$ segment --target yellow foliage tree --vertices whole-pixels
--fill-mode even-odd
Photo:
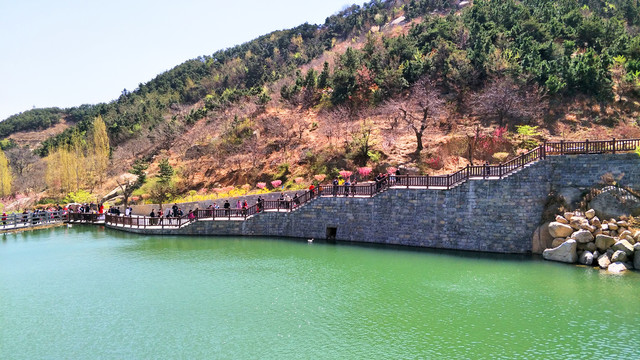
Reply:
[[[4,197],[11,194],[12,175],[10,170],[8,160],[3,151],[0,149],[0,196]]]
[[[73,132],[70,145],[59,147],[56,151],[51,153],[47,158],[47,166],[46,181],[48,186],[51,191],[64,194],[81,189],[86,183],[88,173],[82,137],[78,131]]]
[[[110,150],[109,139],[107,133],[106,126],[101,116],[99,116],[94,120],[93,127],[92,148],[89,150],[92,156],[91,163],[92,172],[96,183],[102,184],[105,177],[109,164],[109,156]]]
[[[77,128],[72,132],[70,144],[58,148],[47,157],[47,165],[46,182],[51,191],[58,194],[64,194],[82,189],[92,189],[97,183],[102,183],[108,171],[110,147],[105,124],[102,118],[99,116],[94,120],[92,133],[87,140]]]

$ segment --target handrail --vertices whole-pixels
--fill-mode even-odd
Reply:
[[[501,179],[538,160],[545,159],[547,155],[566,155],[612,153],[628,151],[633,151],[640,146],[640,139],[615,139],[610,140],[598,141],[587,140],[580,142],[546,142],[528,152],[506,162],[495,165],[469,165],[465,168],[451,174],[441,175],[391,175],[382,180],[385,186],[380,186],[377,181],[374,186],[368,185],[357,185],[356,195],[373,196],[389,186],[420,187],[443,189],[448,190],[465,182],[472,178],[497,178]],[[337,196],[346,195],[345,185],[329,185],[322,185],[322,196]]]
[[[245,208],[211,209],[195,209],[192,220],[186,217],[176,218],[172,217],[166,218],[158,217],[152,218],[145,216],[123,216],[107,214],[104,223],[116,226],[146,228],[150,227],[161,228],[178,228],[190,222],[204,219],[219,220],[244,219],[264,211],[292,211],[319,196],[330,197],[366,196],[371,197],[392,187],[451,189],[473,178],[492,179],[501,179],[548,155],[600,154],[633,151],[640,146],[640,139],[615,139],[610,140],[573,142],[546,142],[528,152],[506,162],[495,165],[468,165],[464,168],[453,173],[444,175],[398,175],[392,174],[382,179],[362,184],[338,185],[326,184],[312,190],[306,191],[300,196],[291,200],[264,200],[260,203]]]
[[[59,210],[61,211],[43,211],[23,214],[21,213],[16,213],[5,215],[0,215],[0,232],[5,231],[31,227],[67,221],[67,215],[66,211]]]

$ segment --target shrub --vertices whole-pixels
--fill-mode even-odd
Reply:
[[[317,174],[319,175],[315,175],[314,178],[316,181],[321,182],[325,180],[326,179],[326,175],[324,174]]]
[[[502,163],[508,158],[509,154],[505,152],[498,152],[493,154],[493,158],[494,162],[501,163]]]
[[[340,176],[344,179],[348,179],[354,173],[351,171],[343,170],[339,172]]]
[[[428,159],[425,162],[429,167],[435,170],[438,170],[443,168],[444,166],[444,162],[441,156],[436,156]]]
[[[370,173],[371,175],[372,169],[371,167],[360,167],[359,169],[358,167],[358,172],[362,178],[366,178]]]

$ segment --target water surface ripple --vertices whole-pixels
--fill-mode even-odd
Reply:
[[[204,237],[146,237],[97,228],[76,226],[1,236],[0,251],[0,359],[131,359],[170,358],[203,359],[374,359],[424,358],[434,359],[572,359],[597,358],[640,359],[636,338],[640,338],[640,277],[638,273],[616,276],[589,269],[521,257],[404,250],[260,238]]]

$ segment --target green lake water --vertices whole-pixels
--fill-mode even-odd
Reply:
[[[221,237],[147,237],[93,227],[75,226],[0,236],[0,359],[475,359],[640,359],[640,274],[610,275],[594,269],[542,261],[535,258],[371,247],[277,239]]]

